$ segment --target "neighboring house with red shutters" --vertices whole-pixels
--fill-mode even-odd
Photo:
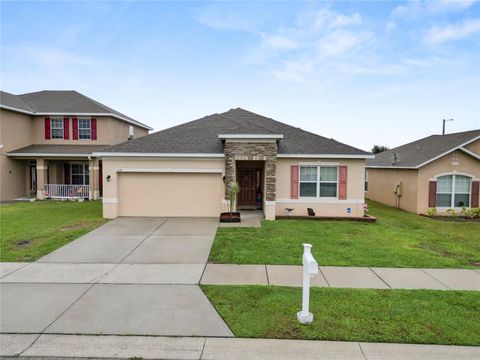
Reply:
[[[227,195],[232,183],[238,182],[240,189],[237,199],[238,209],[263,209],[266,219],[271,220],[288,214],[287,208],[292,210],[294,216],[307,216],[307,208],[312,208],[316,216],[345,217],[363,217],[365,160],[374,157],[370,153],[242,109],[236,108],[223,113],[211,115],[96,152],[93,156],[102,157],[104,178],[103,199],[103,217],[112,218],[119,216],[179,216],[218,217],[221,212],[227,210]]]
[[[27,197],[46,198],[83,198],[98,199],[102,194],[102,162],[93,153],[115,144],[127,141],[130,138],[138,138],[148,134],[150,127],[75,91],[45,91],[16,95],[1,91],[0,99],[0,200],[4,201]]]
[[[367,161],[367,170],[366,197],[373,200],[419,214],[427,214],[429,208],[435,208],[438,213],[443,213],[452,208],[459,212],[463,207],[474,208],[479,206],[480,156],[480,129],[470,131],[441,135],[433,135],[378,154],[375,158]]]

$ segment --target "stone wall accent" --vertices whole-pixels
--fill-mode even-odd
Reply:
[[[277,155],[277,144],[275,141],[255,142],[242,142],[226,140],[224,145],[225,163],[225,183],[226,199],[230,188],[230,184],[236,181],[236,161],[242,160],[253,161],[265,161],[264,167],[265,189],[265,201],[275,201],[276,197],[276,177]]]

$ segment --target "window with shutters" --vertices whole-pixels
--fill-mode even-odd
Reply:
[[[300,171],[299,184],[299,190],[300,197],[310,197],[337,198],[338,188],[338,166],[300,166],[299,171]]]
[[[50,122],[51,139],[63,139],[64,137],[64,123],[63,118],[52,118],[51,117]]]
[[[91,138],[91,119],[89,118],[78,118],[78,138],[82,140],[90,140]]]
[[[436,207],[445,208],[456,208],[469,207],[470,205],[471,178],[463,175],[445,175],[437,178],[436,203]]]

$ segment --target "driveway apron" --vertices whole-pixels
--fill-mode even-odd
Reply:
[[[38,262],[25,266],[1,279],[1,296],[2,312],[1,327],[1,333],[38,333],[144,335],[201,336],[233,336],[230,330],[204,295],[198,285],[206,264],[218,225],[217,219],[207,218],[118,218],[42,258]]]

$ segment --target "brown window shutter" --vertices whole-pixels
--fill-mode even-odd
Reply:
[[[479,207],[479,201],[480,185],[480,181],[472,181],[471,203],[471,207],[474,208]]]
[[[299,197],[299,166],[295,165],[291,165],[291,199],[298,199]]]
[[[432,208],[436,207],[436,196],[437,182],[435,181],[430,181],[429,184],[429,190],[428,203],[428,207]]]
[[[64,129],[64,139],[67,140],[69,139],[69,118],[65,117],[63,121]]]
[[[347,166],[339,166],[339,196],[338,196],[340,200],[346,200],[347,198]]]
[[[45,119],[45,138],[46,140],[51,139],[51,129],[50,118],[48,117],[46,118]]]

